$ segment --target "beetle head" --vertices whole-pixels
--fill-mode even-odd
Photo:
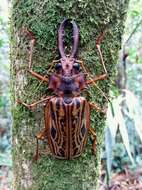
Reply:
[[[62,23],[60,24],[58,32],[58,46],[61,58],[60,61],[62,62],[60,63],[62,68],[62,74],[66,76],[69,76],[73,74],[72,71],[73,73],[73,66],[75,62],[75,57],[77,52],[78,42],[79,31],[77,26],[75,22],[73,21],[68,20],[70,19],[64,19]],[[71,52],[71,53],[68,57],[65,53],[64,42],[63,36],[64,38],[65,32],[65,26],[69,25],[67,24],[71,24],[73,29],[73,37],[72,35],[73,40],[72,40],[73,42]],[[59,71],[61,71],[60,69]]]
[[[58,32],[58,46],[61,58],[60,59],[59,63],[56,64],[55,67],[56,72],[54,73],[50,76],[48,89],[49,89],[53,90],[56,95],[61,96],[76,96],[80,94],[81,90],[83,90],[85,87],[85,78],[84,74],[80,73],[80,67],[78,63],[76,63],[76,56],[78,44],[78,40],[79,32],[78,28],[75,22],[68,19],[64,19],[62,23],[60,24]],[[72,28],[72,33],[73,33],[72,37],[73,41],[70,55],[66,55],[65,52],[64,43],[64,39],[63,39],[65,31],[65,27],[67,24],[71,24]]]

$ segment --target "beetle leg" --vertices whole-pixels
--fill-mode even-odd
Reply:
[[[98,76],[97,76],[86,81],[87,86],[88,85],[93,84],[96,82],[100,80],[103,80],[107,78],[107,74],[103,74]]]
[[[22,100],[19,100],[15,101],[19,104],[21,104],[25,106],[26,108],[31,109],[37,105],[37,104],[41,104],[39,103],[50,101],[48,100],[52,97],[48,96],[47,97],[35,102],[31,104],[27,104],[21,101]]]
[[[47,67],[48,71],[47,69],[48,73],[49,73],[55,64],[60,62],[60,59],[56,60],[53,60],[50,64],[49,63]]]
[[[29,56],[28,67],[29,67],[28,71],[31,75],[35,77],[39,80],[46,82],[48,82],[48,79],[44,76],[41,75],[37,73],[32,70],[32,61],[33,51],[36,40],[33,33],[26,28],[22,28],[21,31],[23,33],[28,37],[30,38],[29,47],[30,45],[29,52]]]
[[[88,70],[87,70],[83,61],[79,60],[74,60],[78,63],[79,63],[85,73],[85,74],[90,75]]]
[[[46,78],[46,77],[41,75],[37,73],[32,70],[32,60],[33,50],[35,42],[35,39],[32,38],[30,42],[29,58],[29,64],[28,62],[29,67],[28,71],[31,75],[35,77],[39,80],[46,82],[48,82],[48,78]]]
[[[90,102],[89,103],[90,109],[95,109],[97,111],[105,114],[106,113],[106,109],[101,109],[103,108],[97,107],[99,106],[94,103]]]
[[[30,45],[29,52],[29,61],[28,64],[30,70],[32,66],[32,59],[33,51],[36,40],[33,33],[26,28],[22,28],[21,31],[21,33],[25,34],[29,39],[30,37],[29,47]]]
[[[104,73],[104,74],[91,78],[85,82],[87,83],[85,84],[89,85],[98,81],[99,80],[103,80],[107,78],[107,72],[103,58],[102,53],[100,48],[100,44],[103,38],[104,34],[104,32],[101,32],[97,38],[96,41],[96,48],[97,48],[100,59],[100,61],[103,67]],[[87,71],[82,61],[78,60],[76,61],[81,64],[82,67],[85,71],[86,73]]]
[[[39,159],[39,145],[38,140],[44,140],[46,136],[47,133],[45,129],[44,130],[40,132],[36,135],[36,141],[37,139],[36,143],[37,141],[36,148],[36,152],[34,156],[33,155],[33,160],[36,161]]]
[[[98,51],[99,57],[100,55],[100,60],[104,70],[104,71],[107,76],[107,72],[103,58],[102,53],[100,48],[100,44],[104,36],[104,32],[101,32],[97,38],[96,41],[96,47]]]
[[[35,72],[31,69],[28,69],[28,71],[31,75],[35,77],[39,80],[44,81],[42,82],[47,82],[48,84],[48,78],[46,78],[46,77],[39,74]],[[48,65],[49,69],[48,67],[48,72],[51,70],[54,64],[59,62],[60,60],[61,59],[57,60],[54,60]]]
[[[99,80],[104,80],[107,76],[107,74],[103,74],[92,78],[92,77],[89,76],[90,74],[85,67],[84,62],[80,60],[76,60],[77,63],[81,63],[80,64],[82,68],[85,72],[87,75],[88,73],[88,75],[90,79],[86,81],[87,86],[88,85],[95,82]]]
[[[49,100],[48,102],[45,108],[44,107],[45,111],[45,115],[47,114],[47,117],[45,116],[45,128],[40,132],[36,135],[37,143],[36,149],[36,153],[33,158],[36,162],[37,161],[39,157],[39,147],[38,140],[43,140],[47,138],[49,122],[49,116],[48,118],[49,114],[49,102],[50,104]]]
[[[46,78],[46,77],[41,75],[37,73],[32,70],[28,70],[28,71],[31,75],[35,77],[39,80],[43,81],[44,82],[48,82],[48,78]]]
[[[28,69],[28,71],[31,75],[35,77],[39,80],[44,81],[42,82],[47,82],[48,84],[48,78],[46,78],[46,77],[39,74],[35,72],[31,69]],[[51,70],[54,64],[59,62],[61,60],[53,60],[52,63],[51,62],[48,66],[48,72]]]
[[[92,78],[90,76],[90,79],[86,81],[86,85],[96,85],[96,82],[100,80],[104,80],[108,77],[106,72],[105,74],[99,75]]]
[[[90,127],[89,129],[89,133],[92,135],[93,139],[92,146],[92,151],[94,155],[96,152],[96,143],[97,145],[96,140],[96,134],[93,128]]]
[[[105,32],[101,32],[97,38],[96,41],[96,48],[97,48],[100,59],[100,61],[103,67],[103,69],[105,73],[101,75],[95,77],[87,81],[86,82],[87,85],[89,85],[93,83],[94,83],[99,80],[103,80],[107,78],[107,72],[103,58],[102,53],[100,47],[101,40],[103,39],[104,33]]]
[[[56,63],[60,62],[60,59],[56,60],[53,60],[51,64],[50,63],[51,66]]]
[[[107,101],[109,101],[109,99],[105,93],[100,89],[96,83],[98,80],[102,80],[106,78],[108,76],[105,74],[98,76],[97,76],[93,78],[89,76],[92,74],[89,73],[85,67],[84,62],[80,60],[76,60],[76,62],[80,64],[86,75],[87,74],[88,75],[90,79],[85,82],[87,86],[88,85],[92,84],[93,85],[100,91]]]

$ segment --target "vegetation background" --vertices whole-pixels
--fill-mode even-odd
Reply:
[[[123,37],[122,48],[118,65],[118,74],[115,85],[113,87],[110,93],[110,97],[111,103],[108,110],[107,115],[106,127],[104,141],[104,146],[102,156],[102,174],[100,178],[100,189],[103,190],[108,188],[111,189],[117,188],[122,190],[125,189],[142,189],[142,168],[141,170],[142,162],[142,128],[141,124],[142,118],[142,90],[141,86],[142,82],[142,0],[130,0],[130,2],[126,24],[125,32]],[[11,123],[12,123],[10,111],[10,97],[9,64],[9,41],[8,37],[9,29],[9,15],[8,8],[11,4],[6,0],[0,3],[0,190],[10,190],[12,178],[12,174],[11,169],[12,169],[11,152]]]

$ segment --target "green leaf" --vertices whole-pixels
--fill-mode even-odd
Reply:
[[[115,142],[116,133],[119,126],[120,135],[121,133],[122,139],[124,144],[129,157],[133,165],[134,163],[134,161],[132,156],[131,153],[130,147],[128,134],[127,130],[127,126],[126,126],[124,117],[122,111],[122,102],[123,102],[125,98],[121,95],[120,94],[117,98],[112,101],[112,105],[108,108],[107,115],[107,121],[106,121],[109,128],[110,129],[111,137],[110,137],[112,142],[110,146],[114,146]],[[109,168],[110,166],[108,165],[107,167]],[[113,111],[112,113],[112,109],[113,107]]]
[[[127,151],[129,157],[132,163],[133,165],[134,163],[134,161],[131,154],[129,140],[127,129],[125,122],[124,115],[123,117],[122,110],[122,103],[124,99],[121,94],[117,99],[117,101],[115,103],[115,118],[117,123],[119,127],[120,132],[123,140],[123,142]]]

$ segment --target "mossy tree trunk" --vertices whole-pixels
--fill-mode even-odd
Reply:
[[[57,42],[57,27],[64,17],[74,19],[79,27],[80,31],[80,40],[78,58],[84,61],[88,70],[93,74],[97,75],[102,73],[103,69],[100,63],[95,46],[95,40],[100,31],[106,26],[106,31],[105,36],[101,44],[102,51],[109,77],[109,79],[96,83],[107,95],[116,72],[115,69],[121,42],[121,38],[124,27],[124,21],[129,0],[109,0],[105,1],[101,0],[66,0],[62,1],[56,0],[25,0],[13,0],[11,29],[11,74],[12,94],[13,126],[13,155],[14,175],[13,190],[79,190],[90,190],[98,189],[98,181],[100,165],[100,156],[103,137],[103,133],[105,125],[105,116],[94,111],[91,116],[92,126],[96,130],[97,138],[97,147],[95,156],[91,154],[90,145],[90,141],[88,141],[88,145],[83,153],[79,158],[72,160],[58,160],[49,155],[42,156],[37,163],[32,163],[32,156],[36,146],[36,142],[34,137],[37,131],[40,131],[44,124],[42,106],[31,112],[22,106],[15,103],[17,98],[25,102],[29,103],[40,99],[44,94],[48,94],[47,85],[38,81],[29,75],[27,71],[28,55],[28,40],[20,34],[20,28],[26,27],[33,32],[37,40],[33,57],[33,66],[34,70],[43,75],[47,75],[47,65],[54,59],[58,59]],[[95,102],[102,108],[107,101],[96,87],[88,88],[86,95],[87,99]],[[41,148],[43,148],[41,143]]]

